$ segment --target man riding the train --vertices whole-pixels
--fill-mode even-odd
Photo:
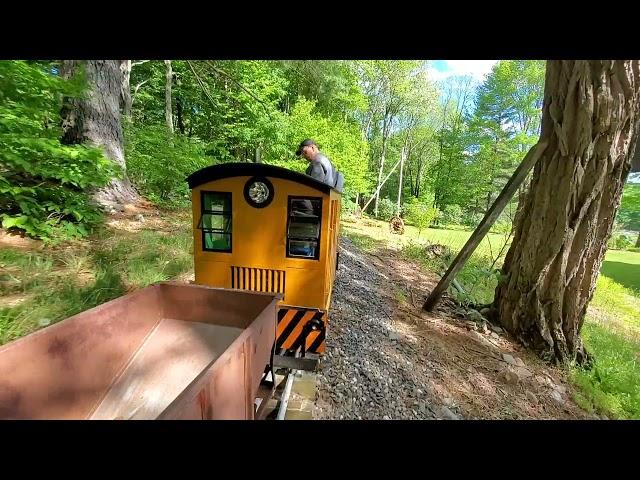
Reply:
[[[305,173],[315,179],[340,190],[342,189],[343,180],[341,175],[326,155],[320,151],[316,142],[311,139],[305,139],[300,144],[296,152],[296,156],[302,156],[310,163]]]

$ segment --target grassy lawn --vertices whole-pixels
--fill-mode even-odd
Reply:
[[[622,251],[614,251],[612,250],[607,252],[606,256],[601,269],[601,273],[616,282],[630,289],[635,290],[640,296],[640,253],[636,252]]]
[[[161,218],[154,222],[148,221],[132,231],[128,222],[119,222],[114,226],[107,226],[90,239],[71,243],[55,248],[43,249],[1,248],[0,253],[0,345],[117,297],[129,291],[155,282],[177,278],[192,271],[192,242],[190,212],[164,212]]]
[[[463,246],[471,234],[470,230],[429,228],[419,232],[416,227],[409,225],[405,226],[405,235],[390,234],[387,222],[368,219],[364,219],[360,222],[342,221],[342,231],[365,250],[383,247],[401,251],[404,256],[422,265],[426,270],[444,273],[450,260]],[[495,270],[499,268],[506,253],[510,239],[505,234],[489,233],[483,240],[456,278],[467,292],[464,296],[451,288],[451,293],[461,301],[467,303],[488,303],[492,300],[497,282]],[[450,248],[451,256],[440,259],[429,260],[424,254],[425,244],[441,244]]]
[[[592,370],[573,369],[572,376],[575,383],[581,389],[574,393],[576,401],[586,410],[604,413],[611,418],[640,418],[640,291],[629,289],[605,275],[604,265],[598,281],[594,297],[589,308],[582,332],[583,339],[589,351],[596,356],[596,364]],[[624,254],[628,253],[631,261],[640,261],[640,253],[611,251],[607,255],[607,262],[610,254]],[[628,263],[630,269],[637,267],[638,263]]]
[[[605,414],[610,418],[640,418],[640,253],[610,250],[606,254],[593,298],[589,307],[582,333],[587,348],[596,358],[595,367],[589,371],[577,368],[572,369],[571,376],[576,387],[574,397],[580,406],[588,411]],[[464,244],[472,232],[461,230],[427,229],[419,235],[416,227],[408,226],[403,236],[390,234],[386,223],[368,219],[357,222],[344,221],[342,225],[342,232],[363,248],[371,251],[380,248],[391,248],[397,250],[429,271],[443,272],[446,263]],[[459,300],[477,303],[489,303],[493,298],[497,277],[491,274],[491,266],[505,240],[503,235],[489,234],[481,244],[457,277],[467,292],[467,298],[452,290]],[[443,244],[451,248],[452,254],[446,261],[425,258],[424,247],[426,242]],[[493,268],[499,267],[503,259],[502,255]]]
[[[455,229],[444,229],[428,228],[420,232],[417,228],[411,225],[405,225],[405,235],[398,235],[390,233],[387,222],[368,219],[364,219],[360,222],[351,222],[347,220],[342,223],[343,229],[350,234],[363,235],[370,237],[379,241],[389,248],[400,249],[405,246],[414,243],[436,243],[445,245],[456,251],[461,249],[471,234],[469,230]],[[492,254],[496,255],[505,241],[505,235],[493,233],[489,233],[483,240],[479,246],[476,253],[488,256]]]

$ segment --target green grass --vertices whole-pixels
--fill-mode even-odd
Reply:
[[[640,361],[639,357],[640,347],[639,343],[600,324],[587,321],[582,329],[582,335],[588,350],[594,354],[596,359],[595,366],[590,370],[574,369],[572,373],[572,380],[579,390],[574,393],[574,397],[579,405],[587,411],[605,414],[610,418],[623,418],[640,419]]]
[[[640,253],[636,252],[610,250],[606,254],[593,298],[586,317],[582,332],[583,339],[587,348],[595,357],[595,366],[590,370],[573,367],[570,374],[575,387],[573,394],[577,403],[587,411],[605,414],[610,418],[629,418],[640,419]],[[472,232],[461,230],[427,229],[418,237],[417,229],[411,226],[405,229],[404,238],[389,234],[386,223],[372,220],[365,220],[358,223],[344,223],[342,231],[359,246],[369,252],[385,248],[393,248],[401,252],[403,256],[419,265],[426,271],[442,273],[455,254],[460,250]],[[498,279],[496,274],[490,267],[504,241],[504,236],[491,234],[481,244],[456,278],[467,291],[466,297],[450,289],[460,302],[489,303],[493,298]],[[426,242],[443,244],[451,249],[450,255],[437,259],[428,259],[424,250]],[[501,266],[501,258],[493,268]]]
[[[191,224],[184,212],[174,212],[175,217],[167,219],[168,226],[164,232],[146,228],[138,232],[105,228],[94,237],[86,241],[72,243],[62,247],[31,251],[7,248],[0,250],[0,296],[22,297],[22,302],[13,306],[0,306],[0,345],[122,295],[128,291],[160,281],[173,279],[192,270],[192,247]]]
[[[596,358],[595,367],[590,370],[575,368],[572,372],[572,379],[579,390],[574,395],[581,407],[587,410],[605,414],[611,418],[629,418],[640,419],[640,294],[635,290],[628,289],[603,274],[598,280],[596,290],[588,312],[582,332],[583,339],[587,348]],[[633,257],[628,257],[631,261],[638,260]],[[608,252],[614,254],[627,252]]]
[[[456,252],[462,248],[470,236],[472,232],[467,230],[459,230],[437,229],[430,228],[423,231],[419,238],[415,227],[409,227],[410,233],[417,241],[425,240],[431,243],[437,243],[445,245],[449,247]],[[482,240],[475,253],[485,256],[496,256],[505,241],[505,236],[500,234],[490,233]]]
[[[607,253],[601,269],[601,273],[618,283],[628,288],[636,291],[640,296],[640,253],[620,250],[618,251],[610,250]]]
[[[360,222],[343,222],[342,232],[346,235],[358,246],[367,252],[385,248],[389,248],[400,251],[404,257],[419,264],[427,271],[443,273],[454,256],[465,244],[472,232],[461,229],[440,229],[431,228],[421,231],[411,225],[405,225],[405,235],[390,234],[387,222],[365,219]],[[457,276],[457,280],[465,290],[465,295],[450,287],[450,293],[463,303],[489,303],[493,297],[498,278],[495,271],[499,267],[508,247],[502,250],[508,236],[490,232],[483,240]],[[439,259],[431,259],[425,256],[424,249],[428,244],[440,244],[447,247],[452,254]],[[500,259],[493,262],[501,251]]]

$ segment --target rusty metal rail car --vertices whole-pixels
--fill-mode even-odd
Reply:
[[[0,348],[0,419],[254,419],[256,410],[254,404],[266,366],[271,364],[276,331],[278,294],[226,290],[197,285],[162,282],[126,295],[74,316],[10,343]]]

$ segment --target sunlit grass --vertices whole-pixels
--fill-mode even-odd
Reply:
[[[156,231],[149,227],[138,232],[106,228],[94,237],[82,242],[75,242],[62,247],[33,251],[6,249],[0,250],[0,296],[23,295],[25,299],[17,305],[4,306],[0,302],[0,345],[7,342],[122,295],[128,291],[160,281],[171,280],[192,270],[192,243],[191,222],[184,220],[184,212],[173,212],[167,221],[171,226],[171,233]]]

